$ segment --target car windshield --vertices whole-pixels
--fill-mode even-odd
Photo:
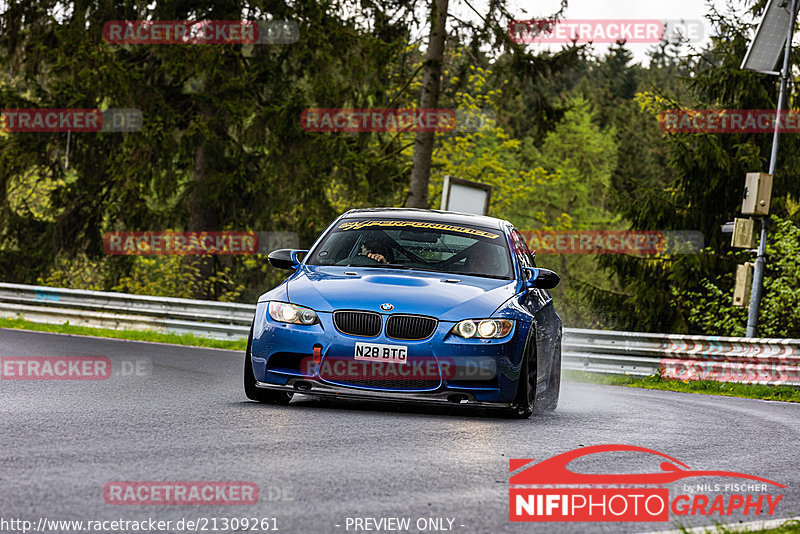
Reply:
[[[334,229],[328,233],[306,263],[312,265],[374,267],[420,270],[505,279],[512,279],[512,265],[504,233],[499,231],[456,224],[425,221],[400,220],[345,219],[340,221]]]

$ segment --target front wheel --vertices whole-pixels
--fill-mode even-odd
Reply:
[[[248,399],[268,404],[286,405],[291,401],[293,394],[292,392],[275,391],[256,387],[256,382],[252,366],[252,359],[251,350],[253,334],[253,328],[252,326],[249,334],[244,364],[244,375],[243,379],[245,394]]]
[[[536,407],[537,411],[553,411],[557,408],[560,394],[561,370],[561,344],[560,339],[554,348],[553,360],[547,386],[547,390],[538,400],[539,402]]]
[[[529,339],[529,341],[525,348],[516,395],[510,409],[509,416],[518,419],[528,419],[533,413],[536,400],[536,378],[537,374],[536,359],[536,355],[534,347],[533,339]]]

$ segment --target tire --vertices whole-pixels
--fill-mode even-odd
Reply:
[[[292,392],[275,391],[256,387],[256,382],[252,366],[252,360],[251,349],[253,334],[253,327],[252,324],[248,340],[247,347],[245,355],[243,381],[245,394],[248,399],[267,404],[286,405],[291,401],[293,394]]]
[[[512,406],[509,411],[508,415],[512,418],[519,419],[528,419],[533,414],[536,403],[536,363],[535,336],[529,336],[524,353],[517,390]]]
[[[551,412],[556,410],[559,401],[561,377],[561,338],[559,335],[559,339],[554,349],[553,361],[546,391],[538,400],[536,407],[536,411],[541,412]]]

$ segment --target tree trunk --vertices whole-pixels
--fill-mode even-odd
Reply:
[[[428,47],[426,54],[420,103],[420,108],[424,109],[437,108],[441,84],[441,75],[446,35],[446,22],[448,7],[448,0],[431,0],[430,32]],[[416,208],[428,208],[428,189],[435,132],[417,132],[413,157],[413,166],[409,186],[409,191],[406,206]]]
[[[195,153],[193,184],[188,201],[189,216],[188,231],[212,231],[217,230],[217,215],[213,203],[213,193],[208,175],[209,174],[206,141],[203,141],[198,147]],[[206,299],[215,299],[213,288],[203,283],[214,274],[214,256],[190,256],[189,264],[197,269],[199,276],[193,298]]]

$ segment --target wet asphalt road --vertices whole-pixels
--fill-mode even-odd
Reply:
[[[112,362],[112,377],[100,381],[0,380],[0,532],[15,532],[7,520],[80,520],[147,519],[179,521],[206,518],[206,532],[212,532],[214,518],[221,533],[222,518],[265,518],[281,532],[397,532],[392,530],[354,530],[353,518],[410,518],[410,532],[648,532],[689,525],[759,519],[754,516],[673,518],[667,523],[510,523],[509,518],[509,458],[542,460],[581,446],[615,443],[641,446],[661,451],[696,469],[738,471],[770,478],[788,487],[772,494],[783,494],[774,517],[788,517],[800,514],[800,405],[573,383],[564,384],[558,412],[521,421],[451,410],[389,407],[381,404],[325,402],[298,396],[289,407],[266,406],[247,401],[241,389],[242,354],[234,352],[0,329],[0,357],[35,356],[105,356]],[[252,481],[260,487],[258,503],[250,505],[108,505],[102,489],[110,481]],[[651,457],[631,452],[583,459],[570,466],[584,472],[651,472],[660,469]],[[689,479],[669,486],[672,498],[682,492],[683,485],[733,482],[717,479]]]

